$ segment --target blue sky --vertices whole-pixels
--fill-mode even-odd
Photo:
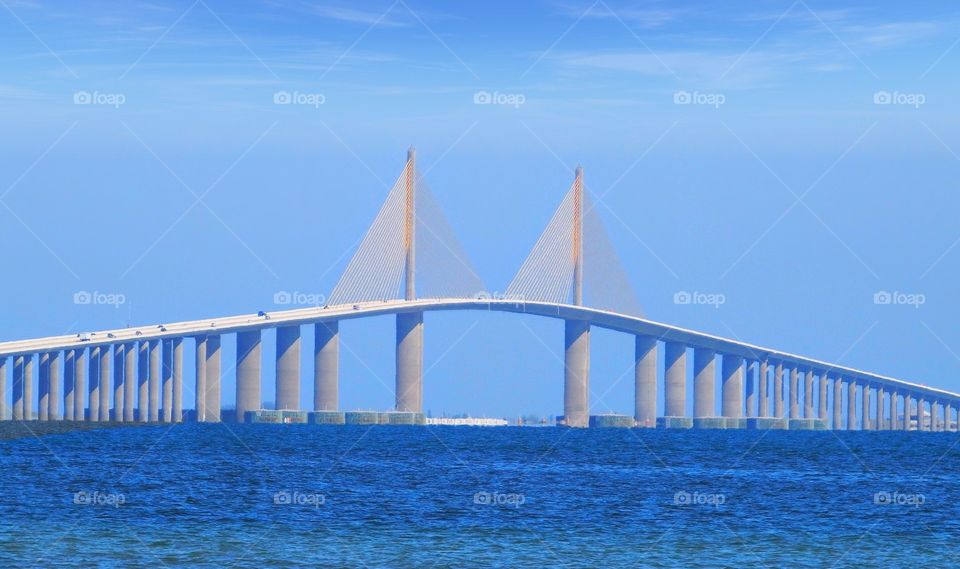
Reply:
[[[328,294],[414,144],[431,186],[490,291],[504,289],[570,184],[572,167],[583,163],[590,191],[603,198],[598,208],[649,318],[958,390],[960,339],[955,281],[960,273],[958,87],[960,8],[948,1],[922,4],[800,1],[710,2],[395,2],[55,2],[1,0],[0,16],[0,237],[5,247],[3,340],[271,309],[276,291]],[[559,413],[562,407],[562,326],[558,322],[483,314],[454,314],[427,318],[425,407],[438,411],[502,415]],[[342,407],[390,408],[393,377],[392,320],[343,325]],[[593,410],[632,413],[631,338],[599,331],[593,335]],[[77,290],[123,294],[122,307],[74,304]],[[724,295],[721,307],[675,304],[674,294],[683,291]],[[875,304],[873,295],[883,291],[922,295],[923,304]],[[272,400],[272,366],[265,365],[264,398]],[[475,104],[478,92],[509,104]],[[289,93],[297,104],[275,104],[277,93]],[[272,359],[272,334],[265,337],[264,361]],[[225,403],[233,402],[232,374],[225,387]],[[225,362],[233,361],[232,342],[225,342]]]

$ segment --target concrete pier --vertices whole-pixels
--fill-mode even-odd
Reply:
[[[890,430],[900,430],[899,407],[899,394],[896,390],[892,390],[890,396]]]
[[[851,379],[847,379],[848,392],[847,397],[847,430],[850,431],[856,430],[857,426],[856,405],[856,396],[857,390],[855,381]]]
[[[125,345],[116,343],[113,347],[113,398],[114,402],[112,420],[118,422],[124,422],[125,399],[124,394],[125,387],[124,360],[125,356],[124,351]]]
[[[565,320],[564,420],[567,427],[589,427],[589,343],[590,327],[587,322],[575,320]],[[418,395],[415,409],[404,408],[400,407],[401,399],[409,407],[409,394],[401,391],[401,389],[407,390],[420,391],[422,387],[409,385],[401,386],[400,369],[400,346],[398,343],[398,366],[397,387],[398,411],[408,411],[421,412],[422,402]],[[400,333],[400,322],[398,314],[398,338]]]
[[[952,403],[947,403],[945,407],[945,416],[944,420],[945,424],[945,430],[948,431],[953,432],[957,430],[955,419],[954,408]]]
[[[814,405],[813,395],[814,379],[814,372],[812,368],[808,368],[804,370],[804,418],[814,418]]]
[[[873,430],[887,430],[886,415],[886,402],[885,391],[882,385],[877,387],[876,394],[876,406],[874,412],[876,419],[873,426]]]
[[[930,404],[930,431],[935,432],[939,431],[939,402],[933,400]]]
[[[276,387],[275,400],[277,409],[300,410],[300,352],[301,338],[300,325],[279,327],[276,331]]]
[[[49,353],[40,353],[39,358],[38,398],[38,418],[41,422],[49,420],[49,386],[50,382],[49,375]]]
[[[635,426],[651,428],[656,427],[657,368],[657,339],[650,336],[635,336],[635,362],[634,366],[635,376]]]
[[[196,344],[195,373],[196,384],[195,385],[195,400],[196,422],[206,422],[206,382],[205,378],[206,374],[206,336],[197,336],[195,339]]]
[[[832,378],[833,384],[833,413],[832,428],[835,430],[840,430],[843,428],[842,423],[842,382],[840,376],[835,376]]]
[[[399,313],[396,318],[396,410],[401,411],[418,413],[422,412],[422,378],[423,312]],[[575,421],[583,424],[571,425],[568,421],[568,426],[588,426],[586,393],[588,388],[589,350],[589,325],[584,322],[566,321],[565,326],[565,376],[564,415],[569,419],[568,412],[575,412],[576,416]]]
[[[743,407],[741,403],[743,391],[743,361],[741,357],[723,353],[721,361],[722,393],[722,406],[721,413],[723,417],[734,418],[742,418]]]
[[[136,401],[135,397],[137,385],[136,362],[137,354],[135,342],[125,343],[123,349],[124,360],[123,367],[124,382],[123,405],[123,418],[124,422],[134,422]]]
[[[756,361],[744,361],[744,368],[745,410],[745,416],[749,418],[753,418],[757,416],[756,383],[754,378],[756,370]]]
[[[0,357],[0,421],[11,420],[11,415],[8,410],[7,399],[7,357]]]
[[[75,396],[75,350],[66,350],[64,353],[64,391],[63,396],[64,420],[73,421],[75,416],[75,406],[74,402]]]
[[[161,418],[164,423],[168,423],[172,422],[173,415],[172,411],[173,389],[173,352],[171,339],[164,339],[161,344],[162,348],[161,359],[162,357],[161,386],[161,407],[162,413]]]
[[[789,377],[790,387],[789,400],[790,408],[789,413],[789,418],[792,419],[800,418],[799,407],[799,383],[798,370],[796,366],[791,366],[789,369]]]
[[[206,340],[206,362],[205,371],[206,391],[205,404],[206,422],[221,422],[221,337],[217,335],[207,335]]]
[[[150,365],[149,358],[149,343],[146,341],[140,341],[138,345],[138,365],[137,369],[138,387],[138,411],[137,416],[138,422],[147,422],[149,418],[149,406],[148,402],[149,396],[149,369]]]
[[[236,370],[236,418],[237,422],[243,422],[247,412],[262,409],[261,384],[261,369],[262,363],[261,334],[260,330],[238,332],[236,336],[236,355],[237,359]]]
[[[12,401],[12,414],[13,420],[20,421],[24,420],[24,387],[23,374],[24,358],[21,354],[13,358]]]
[[[758,417],[762,418],[766,418],[770,416],[769,401],[769,368],[767,360],[763,360],[760,364],[759,373],[759,402]]]
[[[33,412],[33,386],[34,388],[33,379],[34,354],[24,355],[23,368],[23,419],[30,422],[36,418]]]
[[[61,400],[60,367],[60,351],[50,352],[49,367],[49,395],[48,412],[49,420],[56,421],[62,420],[62,414],[60,410]],[[0,375],[4,371],[0,369]]]
[[[824,420],[828,420],[828,376],[826,371],[824,371],[819,374],[818,382],[819,389],[818,406],[818,418]]]
[[[904,401],[903,405],[904,409],[903,414],[903,420],[900,428],[905,431],[911,431],[913,401],[910,392],[905,392],[903,397]]]
[[[337,411],[339,407],[339,325],[338,321],[315,323],[314,362],[314,411]]]
[[[716,399],[715,395],[716,375],[715,352],[708,349],[694,348],[694,381],[693,385],[694,405],[694,418],[701,418],[716,417]]]
[[[99,373],[99,404],[98,406],[100,422],[108,422],[110,419],[110,396],[112,391],[110,381],[110,358],[111,360],[110,346],[101,346],[99,357],[98,369]]]
[[[74,353],[74,372],[73,377],[74,399],[74,420],[78,421],[82,421],[86,420],[85,398],[86,392],[86,351],[83,349],[77,349]]]
[[[172,340],[173,354],[173,406],[172,410],[173,418],[173,422],[178,423],[183,421],[183,338],[176,338]]]
[[[159,422],[160,387],[161,377],[160,344],[160,340],[151,340],[149,343],[149,381],[148,420],[151,422]]]
[[[686,394],[685,390],[686,378],[686,345],[674,342],[665,342],[665,375],[664,398],[664,417],[685,417]]]
[[[86,420],[90,422],[99,422],[100,412],[100,376],[99,367],[101,350],[99,346],[89,348],[87,365],[88,399],[88,407]]]
[[[778,361],[775,368],[774,377],[774,397],[775,417],[779,419],[784,419],[784,405],[783,366],[782,362]]]
[[[867,430],[871,430],[870,412],[871,404],[871,389],[869,384],[864,383],[861,388],[861,401],[862,405],[861,412],[861,430],[865,431]]]

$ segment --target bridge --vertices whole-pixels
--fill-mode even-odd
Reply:
[[[608,424],[672,428],[746,428],[880,430],[957,430],[960,394],[779,350],[644,319],[583,185],[583,169],[578,167],[568,192],[504,295],[488,296],[416,166],[416,154],[411,148],[400,176],[332,293],[329,305],[4,342],[0,343],[0,393],[7,394],[8,366],[12,367],[11,400],[1,399],[0,420],[155,422],[183,422],[183,340],[195,341],[195,395],[193,419],[201,423],[222,421],[221,343],[224,336],[233,336],[237,346],[235,420],[242,421],[263,411],[261,342],[264,329],[276,328],[276,410],[301,413],[301,327],[314,326],[314,398],[311,415],[323,422],[343,422],[339,407],[339,321],[392,314],[396,318],[395,415],[422,419],[424,314],[437,311],[480,310],[528,314],[561,320],[565,328],[563,425],[582,428],[610,417],[589,415],[590,329],[603,328],[635,336],[635,415]],[[692,353],[692,415],[687,413],[687,365]],[[657,415],[661,395],[664,413]]]

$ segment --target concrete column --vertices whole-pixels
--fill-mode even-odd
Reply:
[[[868,383],[863,383],[861,389],[861,401],[862,405],[861,412],[861,430],[865,431],[871,429],[870,418],[871,389]]]
[[[148,420],[151,422],[159,422],[160,387],[161,377],[161,346],[159,340],[149,340],[149,365]]]
[[[49,421],[49,353],[44,352],[39,354],[39,368],[38,391],[38,419],[41,421]]]
[[[173,392],[172,419],[174,423],[179,423],[183,421],[183,339],[178,337],[172,340],[173,356]]]
[[[124,377],[124,396],[123,417],[125,422],[133,422],[136,403],[135,395],[137,382],[136,369],[136,360],[137,354],[136,347],[136,343],[132,342],[124,345],[123,351],[124,357],[123,371]]]
[[[0,421],[5,421],[10,419],[11,415],[8,410],[9,406],[7,403],[7,357],[3,356],[0,356]]]
[[[48,411],[49,420],[57,421],[62,420],[62,415],[60,411],[61,397],[60,372],[59,369],[60,351],[50,352],[49,363],[49,388]]]
[[[24,420],[31,421],[35,419],[33,412],[33,375],[34,357],[32,353],[24,357],[23,372],[23,414]]]
[[[656,427],[657,358],[657,341],[655,337],[637,335],[635,341],[635,426],[651,428]]]
[[[685,392],[686,376],[686,345],[674,342],[665,342],[665,377],[664,400],[664,416],[673,417],[685,417],[685,408],[686,396]]]
[[[952,432],[956,430],[954,419],[954,412],[952,403],[947,403],[945,407],[944,426],[944,430]]]
[[[847,379],[846,383],[848,387],[847,400],[847,430],[850,431],[856,430],[857,426],[856,397],[856,382],[852,379]]]
[[[886,415],[886,399],[884,387],[881,384],[876,391],[876,407],[874,412],[876,419],[873,426],[873,430],[887,430]]]
[[[774,396],[775,418],[784,418],[783,377],[783,366],[782,362],[777,362],[774,374]]]
[[[396,320],[396,411],[422,412],[422,361],[423,339],[423,312],[397,314]],[[565,326],[565,368],[564,411],[568,426],[581,426],[587,426],[588,401],[586,395],[589,383],[589,325],[584,322],[574,322],[566,321]],[[577,425],[571,425],[571,416]]]
[[[98,422],[100,415],[100,376],[99,369],[101,348],[97,346],[89,348],[89,358],[87,364],[87,368],[88,374],[87,378],[88,384],[88,412],[86,420],[92,422]]]
[[[904,416],[901,427],[905,431],[911,431],[911,421],[913,402],[910,392],[904,392]]]
[[[818,417],[823,420],[828,420],[828,374],[825,370],[820,373],[818,380],[819,391],[818,406],[819,404]]]
[[[694,348],[694,382],[693,386],[694,404],[694,417],[699,418],[713,417],[717,416],[715,391],[716,385],[716,367],[715,363],[716,355],[714,351],[706,348]]]
[[[18,355],[14,357],[12,387],[12,414],[13,420],[20,421],[24,419],[23,377],[24,356]]]
[[[113,413],[112,417],[113,421],[120,422],[124,422],[125,398],[125,377],[124,362],[125,356],[124,352],[125,348],[125,344],[113,344]]]
[[[64,355],[64,390],[63,397],[64,419],[70,421],[75,420],[75,405],[74,401],[75,397],[75,350],[65,350]]]
[[[314,367],[314,403],[313,407],[315,411],[335,411],[339,409],[338,383],[339,379],[339,321],[329,321],[315,324]]]
[[[300,410],[300,325],[280,327],[276,329],[276,393],[275,400],[277,409],[283,409]]]
[[[137,371],[138,383],[138,412],[137,417],[139,422],[147,422],[149,418],[149,407],[148,403],[149,395],[149,342],[141,340],[138,346],[138,367]]]
[[[589,344],[590,328],[589,323],[583,321],[567,320],[565,325],[564,406],[564,420],[567,427],[589,427]],[[398,344],[398,365],[397,388],[398,410],[414,410],[400,408],[401,399],[407,396],[400,389],[411,389],[412,386],[402,387],[400,376],[400,345]],[[418,399],[416,404],[418,412],[423,402]],[[398,339],[400,334],[399,319],[402,315],[398,315]],[[419,387],[413,391],[420,391]]]
[[[110,395],[112,390],[110,383],[110,346],[104,345],[100,349],[98,368],[99,372],[99,422],[107,422],[110,420]]]
[[[236,335],[236,355],[237,359],[236,370],[236,421],[244,423],[247,411],[255,411],[262,408],[261,389],[261,330],[240,331]]]
[[[789,400],[790,405],[789,418],[794,419],[800,417],[799,410],[799,379],[797,366],[794,365],[789,368],[790,387]]]
[[[765,359],[761,361],[759,371],[759,409],[758,416],[764,418],[770,416],[769,403],[769,380],[768,361]]]
[[[756,362],[752,361],[744,361],[744,369],[745,399],[746,417],[757,417],[755,380],[754,377],[756,369]]]
[[[723,353],[721,366],[722,386],[722,416],[726,417],[739,418],[742,416],[743,407],[741,403],[743,394],[742,383],[743,383],[742,372],[743,359],[741,357]]]
[[[890,395],[890,430],[900,430],[899,421],[899,414],[898,410],[899,400],[899,395],[897,391],[893,390]]]
[[[808,368],[804,370],[804,417],[809,419],[814,417],[813,410],[814,412],[813,389],[813,380],[814,372],[812,368]]]
[[[206,366],[205,370],[206,392],[205,404],[206,420],[210,422],[221,422],[221,356],[220,347],[222,338],[218,335],[208,335],[206,339]]]
[[[842,430],[842,382],[840,376],[833,376],[833,415],[832,428],[835,430]],[[825,373],[823,377],[824,379],[827,377]]]
[[[173,414],[172,410],[173,404],[173,348],[171,339],[162,339],[162,351],[161,394],[162,422],[167,423],[172,422]]]
[[[195,374],[196,381],[195,392],[196,397],[195,404],[196,422],[206,422],[206,382],[205,378],[206,374],[206,336],[199,336],[195,338],[196,345]]]
[[[939,431],[939,401],[933,400],[930,404],[930,431],[935,432]]]
[[[73,381],[74,401],[74,420],[79,421],[83,421],[87,420],[86,413],[85,397],[86,391],[86,350],[81,348],[74,351]]]

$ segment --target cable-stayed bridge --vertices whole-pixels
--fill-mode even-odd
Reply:
[[[396,316],[396,405],[387,422],[422,422],[424,314],[433,311],[484,310],[529,314],[563,320],[565,329],[563,425],[578,427],[599,424],[677,428],[758,428],[900,430],[956,430],[959,394],[787,352],[644,319],[638,301],[583,184],[583,170],[578,167],[569,190],[502,297],[490,297],[419,171],[411,148],[405,166],[324,307],[267,312],[0,343],[0,394],[0,419],[55,421],[181,422],[186,418],[183,403],[183,341],[195,341],[194,412],[189,416],[202,423],[222,420],[221,341],[231,335],[236,343],[236,420],[309,416],[317,422],[350,422],[339,409],[339,321],[383,315]],[[635,411],[633,417],[591,416],[589,399],[590,331],[598,326],[635,336]],[[276,414],[264,410],[261,389],[261,331],[276,327]],[[312,413],[301,410],[301,327],[315,326]],[[687,366],[692,354],[692,414],[687,413]],[[663,358],[663,378],[658,377],[658,358]],[[662,399],[663,415],[656,413]]]

